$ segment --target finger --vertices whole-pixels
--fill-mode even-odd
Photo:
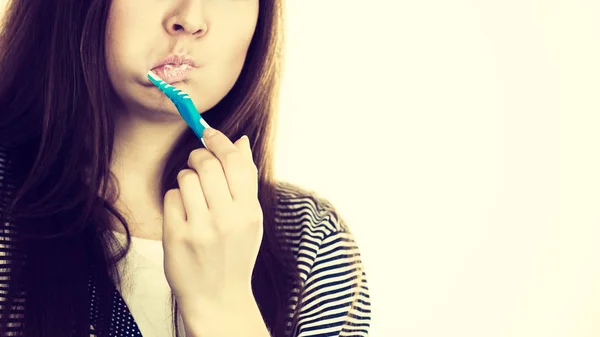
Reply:
[[[216,157],[220,159],[225,156],[231,152],[239,151],[238,149],[231,141],[227,136],[218,130],[213,128],[208,128],[204,130],[203,139],[207,147]]]
[[[243,136],[233,144],[246,154],[249,159],[249,165],[248,169],[243,171],[243,174],[234,175],[231,179],[236,179],[236,175],[240,181],[235,183],[232,194],[234,200],[241,200],[245,198],[256,199],[258,192],[258,172],[252,157],[252,153],[249,140],[247,136]]]
[[[209,149],[221,163],[228,185],[230,194],[232,200],[239,200],[251,198],[256,198],[257,192],[257,178],[256,167],[249,152],[249,144],[245,145],[247,149],[241,150],[241,145],[233,144],[223,133],[213,128],[214,134],[205,136],[205,141]],[[211,129],[207,129],[203,132],[206,132]]]
[[[248,154],[248,158],[253,162],[253,155],[251,145],[248,136],[244,135],[239,140],[234,143],[239,150],[244,152]]]
[[[183,206],[184,206],[188,222],[194,222],[205,217],[208,213],[208,206],[196,171],[192,169],[184,169],[179,172],[177,176],[178,185],[181,192]]]
[[[226,177],[223,171],[223,167],[218,159],[206,149],[196,149],[191,152],[188,159],[188,166],[193,169],[199,178],[199,182],[208,210],[216,208],[220,205],[227,207],[231,203],[232,198]]]
[[[177,231],[180,226],[186,222],[187,218],[180,190],[178,189],[172,189],[167,191],[164,197],[163,202],[163,240],[170,240]]]

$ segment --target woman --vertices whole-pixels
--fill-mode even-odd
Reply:
[[[273,178],[273,138],[281,62],[281,0],[73,0],[69,1],[19,0],[8,4],[2,26],[0,68],[0,200],[3,229],[2,258],[1,335],[48,336],[341,336],[367,336],[370,318],[368,289],[356,243],[332,205],[315,194]],[[184,122],[171,102],[145,78],[150,68],[189,94],[206,121],[214,128],[215,136],[204,135],[205,147]],[[191,71],[175,73],[168,62],[188,63]]]

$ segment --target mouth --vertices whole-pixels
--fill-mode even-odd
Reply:
[[[169,55],[155,64],[151,70],[164,81],[170,84],[182,81],[188,78],[188,74],[197,67],[195,60],[189,56],[183,55]]]
[[[190,72],[196,69],[188,64],[166,64],[152,69],[153,72],[165,82],[171,84],[182,81],[187,79]]]

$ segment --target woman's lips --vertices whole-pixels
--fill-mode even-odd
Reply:
[[[180,65],[172,64],[167,64],[155,68],[151,70],[159,77],[164,81],[170,84],[178,82],[188,78],[188,74],[195,68],[187,64],[178,64]]]

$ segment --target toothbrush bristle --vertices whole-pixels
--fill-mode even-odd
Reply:
[[[152,71],[148,71],[148,80],[153,84],[172,101],[182,117],[185,121],[194,131],[197,136],[204,142],[201,133],[202,132],[202,126],[205,129],[210,127],[204,119],[199,113],[195,107],[188,94],[182,90],[171,85],[164,81],[154,73]],[[196,124],[201,123],[201,128]]]
[[[148,76],[152,78],[153,80],[158,82],[162,82],[162,79],[155,74],[154,72],[150,71],[148,71]]]
[[[159,77],[152,71],[148,71],[148,77],[150,81],[154,84],[162,91],[175,103],[175,100],[179,98],[186,99],[190,99],[188,94],[182,90],[171,85],[163,80]]]

